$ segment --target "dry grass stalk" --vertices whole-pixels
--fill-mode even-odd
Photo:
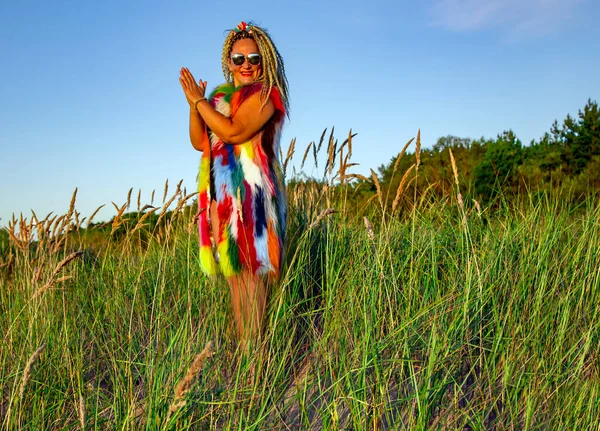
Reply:
[[[29,227],[26,219],[24,219],[22,214],[21,212],[19,219],[19,226],[18,237],[20,241],[24,244],[29,244],[29,237],[30,239],[29,231]]]
[[[478,216],[481,217],[482,212],[481,207],[478,201],[474,199],[473,200],[474,204],[477,211]]]
[[[460,191],[459,185],[458,172],[455,160],[452,151],[452,149],[449,149],[449,151],[451,162],[454,177],[455,181],[458,191],[457,196],[457,200],[460,207],[463,211],[464,213],[464,204],[461,192]],[[463,222],[466,222],[466,215],[463,219]]]
[[[315,144],[313,142],[313,147],[312,145],[313,151],[313,157],[315,165],[315,168],[319,169],[318,168],[317,152],[317,148]]]
[[[172,196],[163,206],[160,214],[156,224],[159,225],[161,220],[165,217],[166,213],[168,208],[179,194],[179,191],[177,191],[177,193]]]
[[[324,210],[323,210],[311,224],[308,229],[312,229],[316,227],[324,218],[328,216],[340,212],[332,208],[328,208]]]
[[[56,279],[54,283],[56,284],[59,283],[69,280],[73,278],[73,276],[69,275],[65,276],[63,276]]]
[[[30,221],[30,225],[32,229],[35,225],[36,228],[36,230],[40,223],[36,214],[33,209],[32,211],[31,209],[32,216]]]
[[[10,268],[10,267],[12,263],[13,256],[12,252],[11,252],[8,257],[8,261],[5,262],[0,264],[0,268]]]
[[[376,187],[377,195],[381,207],[383,210],[383,204],[382,193],[379,181],[377,176],[373,169],[370,169],[371,173],[371,176]]]
[[[453,155],[452,150],[453,149],[449,148],[449,152],[451,163],[452,168],[455,181],[455,182],[457,186],[459,185],[458,172],[454,156]]]
[[[199,193],[200,192],[194,192],[184,196],[184,197],[179,200],[175,210],[175,212],[179,212],[183,207],[188,200]],[[184,193],[185,195],[185,191],[184,189]]]
[[[394,165],[393,172],[395,172],[396,171],[398,167],[400,162],[409,146],[413,141],[415,138],[413,137],[406,143],[397,157],[396,161]]]
[[[374,232],[371,224],[367,217],[363,217],[363,219],[367,233],[368,238],[372,241],[374,240],[375,236],[374,237]]]
[[[113,219],[112,223],[112,227],[110,235],[113,235],[116,230],[122,225],[122,216],[127,206],[127,202],[119,209],[114,202],[111,203],[118,209],[118,213],[117,214]]]
[[[51,228],[56,219],[57,219],[58,215],[54,215],[53,217],[46,221],[46,222],[44,225],[44,237],[52,236],[51,235]]]
[[[29,238],[30,236],[33,231],[34,225],[34,221],[33,217],[31,218],[30,219],[28,224],[27,222],[27,232]],[[26,223],[26,218],[25,221]]]
[[[51,211],[44,219],[40,221],[36,224],[37,234],[40,245],[42,245],[45,239],[46,235],[46,223],[47,223],[50,216],[51,216],[52,212]],[[35,215],[35,214],[32,209],[32,213]]]
[[[181,190],[181,186],[183,182],[183,179],[181,179],[177,185],[176,187],[176,191],[175,194],[178,194]]]
[[[34,276],[32,280],[32,284],[36,284],[39,280],[41,276],[44,267],[45,259],[45,255],[42,255],[42,258],[40,263],[36,269],[34,273]]]
[[[287,170],[287,166],[289,162],[293,156],[295,149],[296,138],[293,138],[289,145],[283,167],[284,175],[285,177]]]
[[[160,208],[153,208],[153,209],[145,213],[144,214],[139,220],[134,228],[130,233],[131,235],[144,226],[144,221],[152,215],[155,211],[159,209]]]
[[[302,159],[301,165],[300,169],[302,169],[304,165],[309,152],[311,148],[314,144],[314,142],[310,142],[306,149]]]
[[[86,428],[86,424],[87,420],[85,400],[82,394],[80,394],[79,398],[78,413],[80,424],[81,430],[85,430]]]
[[[137,210],[139,213],[141,206],[141,187],[138,191],[137,202]]]
[[[153,190],[151,196],[151,201],[150,205],[153,205],[153,203],[155,196],[155,190]]]
[[[70,206],[66,217],[65,219],[65,223],[68,223],[72,217],[75,205],[78,188],[75,188],[75,189],[70,202]]]
[[[405,173],[403,176],[397,189],[395,198],[392,205],[392,212],[394,212],[399,202],[405,187],[406,183],[411,172],[416,165],[417,164],[413,164]]]
[[[457,195],[457,200],[460,207],[463,211],[464,213],[464,202],[462,196],[462,195],[459,191]],[[466,222],[466,214],[463,214],[463,222]]]
[[[422,194],[419,203],[419,207],[422,207],[424,201],[429,191],[439,183],[440,182],[436,182],[429,185]]]
[[[346,170],[351,167],[360,165],[358,164],[360,163],[347,163],[348,159],[348,154],[345,158],[344,162],[345,166],[345,170]]]
[[[333,145],[335,140],[334,139],[334,127],[332,127],[329,138],[328,139],[328,151],[329,153],[329,148]]]
[[[188,369],[183,379],[175,386],[174,391],[175,396],[173,401],[169,408],[167,419],[168,420],[170,415],[186,405],[185,396],[188,394],[201,371],[204,365],[205,360],[214,354],[212,350],[212,343],[209,341],[205,346],[202,352],[196,356],[190,367]]]
[[[74,214],[75,218],[75,222],[76,230],[79,230],[81,226],[81,224],[83,220],[80,220],[79,217],[81,214],[77,211],[75,211]]]
[[[337,140],[330,139],[328,146],[328,159],[325,167],[325,171],[331,174],[332,171],[335,164],[335,158],[337,147]]]
[[[342,145],[338,153],[339,153],[339,168],[338,173],[343,184],[345,165],[344,166],[343,148],[344,146]]]
[[[415,177],[414,175],[406,185],[405,188],[409,188],[414,181],[416,180],[417,176],[416,174]]]
[[[133,188],[130,188],[127,195],[127,207],[129,210],[131,201],[131,196]]]
[[[196,213],[190,222],[188,226],[188,232],[191,233],[197,228],[198,218],[199,220],[200,214],[204,211],[206,211],[206,209],[202,209],[196,212]]]
[[[352,179],[358,179],[367,182],[369,182],[369,178],[368,178],[361,174],[351,173],[353,174],[348,174],[344,177]]]
[[[61,272],[63,268],[67,265],[73,260],[83,255],[83,251],[78,251],[72,253],[60,262],[58,264],[52,273],[49,279],[46,284],[35,292],[32,299],[42,294],[48,289],[58,282],[64,281],[69,278],[62,277],[58,279],[55,277]]]
[[[421,151],[421,144],[420,133],[420,129],[419,129],[417,134],[416,143],[416,147],[415,151],[416,157],[416,169],[418,170],[419,167],[421,163],[421,157],[420,159]]]
[[[7,230],[10,238],[13,242],[19,249],[24,250],[27,248],[27,244],[22,244],[20,240],[17,236],[14,231],[14,224],[11,222],[9,222],[8,228]]]
[[[56,218],[53,225],[51,237],[56,237],[58,233],[62,231],[62,228],[59,229],[59,226],[63,226],[62,225],[63,220],[67,217],[63,214]]]
[[[352,129],[350,129],[348,137],[346,141],[345,142],[347,143],[348,147],[348,154],[351,158],[352,154],[352,139],[358,134],[354,133],[353,135],[352,130]]]
[[[31,356],[28,361],[25,367],[19,392],[19,397],[22,401],[23,397],[25,388],[31,376],[31,371],[33,366],[40,356],[46,347],[46,343],[44,341],[35,351]]]
[[[104,204],[102,204],[93,212],[91,216],[88,220],[87,227],[91,227],[90,226],[94,218],[100,210],[101,209],[106,205]]]
[[[65,232],[54,244],[53,253],[57,253],[60,249],[63,244],[66,243],[67,237],[67,231],[65,231]]]
[[[165,202],[168,191],[169,186],[168,185],[168,178],[165,183],[165,185],[164,189],[162,202],[164,203]]]
[[[352,130],[350,128],[350,131],[348,137],[345,139],[340,147],[340,152],[345,146],[349,146],[349,151],[351,154],[352,146],[351,141],[354,136],[356,136],[356,134],[352,134]]]
[[[317,153],[321,151],[320,150],[324,141],[324,137],[327,131],[327,128],[325,128],[320,138],[319,143],[317,147]],[[332,129],[332,135],[333,133],[333,127]]]
[[[40,223],[44,223],[48,222],[50,218],[53,213],[52,210],[51,212],[47,214],[45,218],[43,220],[42,219]]]

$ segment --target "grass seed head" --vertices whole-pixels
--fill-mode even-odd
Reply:
[[[186,405],[185,397],[192,387],[195,381],[199,375],[204,365],[205,360],[214,354],[212,350],[212,343],[208,342],[201,353],[197,355],[187,371],[183,379],[175,386],[174,391],[175,396],[173,402],[169,408],[169,414],[174,412]]]
[[[421,154],[421,146],[420,129],[419,129],[417,134],[416,143],[416,148],[415,152],[416,156],[416,169],[418,170],[419,167],[421,163],[420,152]]]
[[[102,204],[93,212],[91,216],[88,220],[87,227],[91,227],[90,226],[94,218],[100,210],[101,209],[106,205],[104,204]]]
[[[314,142],[310,142],[306,149],[302,159],[301,165],[300,169],[302,169],[304,165],[309,152],[311,148],[314,144]]]
[[[383,201],[381,188],[378,177],[377,176],[373,169],[370,169],[371,173],[371,176],[376,187],[377,195],[377,197],[380,203],[381,208],[383,209]]]
[[[168,191],[169,186],[168,185],[168,178],[165,183],[165,185],[164,189],[162,202],[164,203],[165,202]]]
[[[449,152],[451,163],[452,168],[455,181],[456,185],[459,186],[458,172],[455,160],[451,148],[449,148]]]
[[[411,172],[416,165],[417,164],[413,164],[405,173],[403,176],[397,189],[395,198],[393,202],[392,208],[392,212],[394,212],[399,202],[406,184],[406,183]]]
[[[131,201],[131,196],[133,188],[130,188],[127,195],[127,207],[129,210]]]
[[[293,138],[289,145],[286,157],[283,166],[284,177],[286,175],[288,163],[292,158],[295,151],[295,148],[296,138]]]
[[[401,160],[405,153],[408,147],[413,141],[415,138],[413,137],[406,143],[397,157],[394,166],[393,171],[394,173],[397,169]]]
[[[46,347],[46,343],[45,342],[37,348],[31,356],[28,361],[25,367],[20,387],[19,392],[19,397],[22,401],[23,397],[25,388],[31,376],[31,372],[32,368],[35,363],[39,358]]]

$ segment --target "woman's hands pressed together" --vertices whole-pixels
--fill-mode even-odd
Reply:
[[[180,71],[180,75],[179,80],[185,95],[187,101],[191,108],[196,109],[195,104],[197,101],[204,98],[207,84],[207,82],[200,80],[196,83],[195,79],[192,74],[187,68],[183,67]]]

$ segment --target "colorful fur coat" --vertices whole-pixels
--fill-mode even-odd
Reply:
[[[277,90],[273,88],[269,96],[275,107],[275,114],[256,135],[245,143],[235,145],[224,142],[215,134],[208,130],[200,166],[199,185],[199,208],[200,258],[203,271],[210,276],[221,272],[226,277],[238,274],[245,269],[255,274],[279,277],[283,261],[284,245],[286,230],[287,200],[280,158],[280,137],[285,115],[285,109]],[[263,88],[261,82],[235,88],[233,84],[223,84],[215,89],[208,100],[212,106],[225,116],[232,117],[243,102]],[[210,200],[216,200],[219,220],[219,232],[214,233],[214,245],[211,241]],[[215,196],[211,196],[211,181],[213,181]]]

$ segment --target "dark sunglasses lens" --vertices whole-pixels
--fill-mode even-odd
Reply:
[[[260,63],[260,54],[251,54],[248,56],[248,60],[251,65],[259,65]]]
[[[234,65],[239,66],[244,64],[245,59],[244,55],[240,54],[236,54],[231,57],[231,58]]]

